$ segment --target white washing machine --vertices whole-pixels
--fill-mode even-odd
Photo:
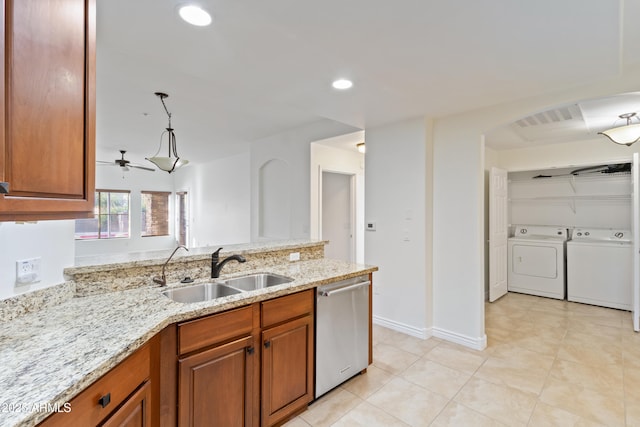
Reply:
[[[576,228],[573,232],[572,240],[567,243],[567,300],[595,305],[626,310],[632,310],[633,253],[630,230],[597,229]]]
[[[537,226],[517,225],[514,236],[508,239],[508,291],[560,299],[564,299],[566,286],[565,265],[565,248],[568,235],[566,228],[547,226]]]

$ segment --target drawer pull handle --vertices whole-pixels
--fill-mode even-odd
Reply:
[[[107,394],[101,397],[98,402],[101,406],[103,408],[104,408],[110,403],[111,399],[110,393],[107,393]]]
[[[248,347],[247,350],[247,354],[251,355],[254,354],[255,349],[253,348],[255,347]]]
[[[7,182],[0,182],[0,194],[8,194],[9,192],[9,183]]]
[[[270,348],[271,344],[271,342],[270,341],[266,341],[264,344],[265,349],[266,348]]]

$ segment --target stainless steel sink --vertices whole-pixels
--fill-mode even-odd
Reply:
[[[232,288],[221,283],[203,283],[175,289],[167,289],[161,293],[176,302],[185,303],[192,303],[206,301],[241,293],[241,290]]]
[[[285,276],[269,273],[258,273],[224,280],[224,284],[236,289],[244,291],[250,291],[287,283],[292,282],[294,279]]]
[[[192,303],[206,301],[241,293],[255,290],[286,283],[292,282],[294,279],[285,276],[269,273],[258,273],[254,274],[213,282],[192,285],[174,289],[167,289],[161,293],[176,302],[185,303]]]

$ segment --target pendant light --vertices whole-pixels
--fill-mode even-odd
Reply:
[[[631,124],[631,119],[636,116],[636,112],[620,114],[618,118],[626,120],[626,125],[613,128],[597,133],[608,137],[613,142],[617,144],[629,146],[640,140],[640,124]]]
[[[175,170],[187,164],[189,160],[181,159],[177,154],[175,130],[171,126],[171,114],[168,110],[165,104],[164,99],[168,97],[168,94],[160,92],[156,92],[155,95],[159,97],[166,113],[168,117],[168,126],[164,132],[162,132],[160,139],[160,145],[158,150],[153,157],[147,158],[145,159],[153,163],[159,168],[164,171],[171,173]],[[168,135],[168,157],[159,156],[162,149],[163,136]]]

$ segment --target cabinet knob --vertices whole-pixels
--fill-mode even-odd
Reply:
[[[107,393],[107,394],[101,397],[98,401],[99,404],[104,408],[109,404],[111,399],[110,394],[111,393]]]
[[[250,355],[254,354],[255,349],[253,348],[255,347],[249,347],[245,350],[248,352],[246,353]]]
[[[266,341],[265,343],[264,341],[264,347],[266,348],[270,348],[271,344],[271,342],[270,341]]]
[[[9,183],[7,182],[0,182],[0,194],[8,194],[9,192]]]

